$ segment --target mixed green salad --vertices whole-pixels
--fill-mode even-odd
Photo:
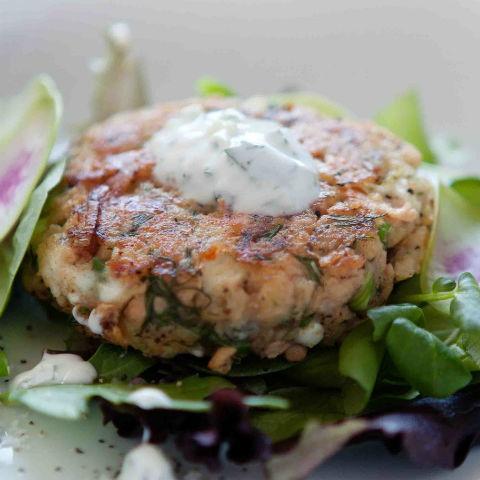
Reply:
[[[421,274],[396,286],[386,306],[367,309],[374,284],[367,281],[350,306],[366,320],[349,333],[337,347],[316,347],[303,362],[293,364],[281,359],[265,360],[247,356],[233,366],[229,374],[214,377],[201,360],[187,354],[172,361],[147,358],[138,352],[85,339],[73,329],[63,351],[79,354],[96,368],[99,380],[93,385],[46,385],[29,388],[14,386],[0,394],[4,406],[19,405],[64,420],[80,419],[87,414],[92,401],[100,402],[106,419],[113,422],[121,435],[140,436],[147,430],[153,443],[169,433],[177,437],[178,445],[188,459],[217,466],[224,454],[234,461],[266,460],[268,474],[275,479],[304,478],[312,469],[351,442],[377,436],[395,451],[402,449],[415,461],[450,468],[460,465],[480,430],[480,199],[480,175],[463,177],[462,172],[442,165],[441,159],[450,156],[450,150],[436,152],[424,128],[418,95],[411,90],[380,111],[373,120],[417,147],[424,154],[424,172],[436,186],[437,210],[434,230]],[[61,96],[52,79],[40,75],[16,98],[0,103],[0,314],[15,315],[15,305],[28,299],[19,279],[22,262],[29,254],[29,247],[42,228],[41,212],[62,176],[67,158],[52,154],[62,111]],[[121,109],[146,103],[144,86],[139,87],[139,69],[118,43],[111,42],[112,56],[96,68],[100,83],[115,80],[124,92],[131,91],[131,102]],[[293,103],[311,106],[325,116],[355,116],[348,110],[314,93],[299,92],[268,95],[270,103]],[[100,84],[96,91],[96,119],[115,112],[115,93]],[[231,96],[234,90],[206,76],[196,84],[200,95]],[[162,393],[147,409],[134,392],[150,388]],[[0,350],[0,378],[9,376],[8,358]],[[30,299],[35,309],[53,312],[35,300]],[[388,224],[382,224],[381,238],[388,237]],[[459,148],[454,142],[443,142],[453,150]],[[73,323],[67,316],[62,321]]]

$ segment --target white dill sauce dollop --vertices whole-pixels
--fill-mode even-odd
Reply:
[[[185,198],[194,200],[205,205],[211,205],[221,198],[234,212],[277,216],[297,213],[306,209],[320,194],[317,163],[298,141],[290,130],[273,121],[249,117],[235,109],[230,108],[206,112],[201,105],[193,105],[183,109],[179,114],[168,121],[165,126],[152,137],[146,146],[156,157],[155,177],[159,182],[173,186],[178,189]]]
[[[97,377],[97,373],[93,365],[88,362],[83,360],[80,356],[73,354],[51,354],[44,352],[42,359],[34,368],[19,374],[12,380],[12,388],[20,388],[24,389],[44,385],[69,384],[91,384]]]

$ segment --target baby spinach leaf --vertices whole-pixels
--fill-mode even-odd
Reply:
[[[407,319],[396,319],[391,326],[386,338],[388,352],[398,370],[407,381],[422,394],[435,397],[445,397],[455,392],[468,384],[471,380],[471,375],[454,352],[431,333],[417,326]]]
[[[88,361],[96,368],[99,378],[107,382],[112,382],[117,381],[124,382],[128,382],[139,375],[147,369],[157,363],[157,360],[144,356],[141,352],[131,349],[127,350],[110,344],[104,343],[99,347],[95,353]]]
[[[437,163],[435,156],[430,147],[428,136],[425,130],[419,97],[416,91],[410,90],[396,99],[389,105],[376,114],[375,120],[378,124],[385,127],[406,141],[416,146],[422,154],[424,162],[431,163]]]
[[[415,305],[409,304],[398,304],[396,305],[390,305],[374,308],[367,311],[367,315],[373,323],[373,340],[378,341],[385,338],[390,327],[394,320],[398,318],[406,318],[410,320],[414,323],[423,326],[424,322],[424,315],[422,309]]]
[[[341,374],[349,379],[343,387],[343,395],[345,412],[348,414],[355,414],[361,412],[367,404],[373,391],[384,353],[384,347],[382,343],[373,341],[372,336],[372,327],[367,323],[363,323],[350,332],[341,344],[339,352],[339,370]]]
[[[210,76],[204,76],[197,80],[196,85],[196,89],[200,96],[206,97],[210,96],[229,97],[236,95],[233,89],[226,85],[220,82],[216,79]]]

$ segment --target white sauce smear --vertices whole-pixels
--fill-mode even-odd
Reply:
[[[319,195],[318,164],[298,141],[290,130],[273,121],[248,117],[236,109],[225,109],[207,112],[199,105],[193,105],[182,110],[179,114],[168,121],[164,128],[157,132],[146,146],[156,156],[155,178],[160,182],[176,187],[185,198],[192,199],[202,204],[213,204],[221,198],[233,211],[274,216],[292,214],[305,210]]]
[[[132,450],[126,455],[121,472],[117,480],[175,480],[175,476],[172,468],[164,453],[158,448],[148,444],[142,444]]]
[[[80,356],[72,354],[50,354],[45,352],[40,362],[32,369],[17,375],[12,382],[12,387],[25,389],[41,385],[68,384],[91,384],[97,377],[97,373],[93,365],[88,362],[83,360]]]
[[[158,389],[151,387],[145,387],[137,390],[128,396],[128,401],[135,404],[139,407],[146,410],[150,409],[161,408],[166,408],[170,407],[172,403],[170,397],[162,391]]]

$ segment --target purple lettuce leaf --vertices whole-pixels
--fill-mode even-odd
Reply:
[[[112,422],[120,436],[131,438],[142,438],[145,432],[149,432],[149,441],[153,443],[163,442],[168,436],[173,436],[179,449],[188,461],[206,464],[211,470],[219,469],[225,459],[239,464],[254,461],[266,461],[271,455],[271,443],[267,436],[250,424],[248,408],[243,401],[243,395],[235,389],[223,389],[215,392],[208,398],[212,403],[212,409],[207,413],[180,412],[165,410],[144,410],[126,405],[114,405],[106,401],[100,401],[105,423]]]
[[[274,455],[267,464],[267,475],[276,480],[295,480],[304,478],[323,462],[340,451],[346,445],[365,441],[378,440],[384,443],[389,451],[393,453],[404,451],[411,461],[421,465],[451,469],[455,468],[462,464],[479,435],[480,429],[480,385],[476,384],[444,399],[425,398],[403,404],[380,413],[348,419],[334,424],[324,425],[313,423],[307,427],[296,445],[284,455]]]

